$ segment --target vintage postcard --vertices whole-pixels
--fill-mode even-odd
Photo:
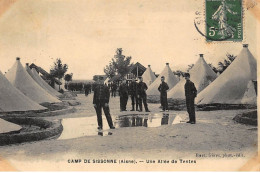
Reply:
[[[0,160],[0,171],[260,171],[260,160],[258,154],[259,139],[258,126],[258,77],[257,64],[260,54],[260,0],[97,0],[0,0]]]

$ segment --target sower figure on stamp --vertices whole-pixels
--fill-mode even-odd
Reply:
[[[139,105],[139,112],[142,112],[142,103],[143,101],[144,107],[146,112],[150,112],[148,108],[147,102],[147,98],[146,91],[148,88],[146,84],[146,83],[143,82],[143,78],[141,76],[139,79],[139,82],[137,86],[138,101]]]
[[[167,91],[169,88],[168,84],[165,82],[163,81],[165,81],[165,77],[163,75],[161,78],[161,82],[162,82],[159,87],[158,89],[160,93],[160,97],[162,108],[161,112],[162,111],[169,111],[168,108],[167,93]]]
[[[126,79],[125,81],[123,78],[122,83],[119,88],[120,104],[120,111],[126,111],[126,109],[128,98],[128,87],[126,83]]]
[[[136,111],[138,111],[138,105],[137,90],[137,83],[135,79],[132,79],[132,81],[130,85],[129,86],[129,94],[131,95],[132,105],[132,110],[130,111],[135,111],[135,107],[136,107]]]
[[[230,8],[230,7],[225,0],[222,0],[221,3],[221,4],[217,10],[212,16],[212,19],[217,20],[218,20],[219,26],[219,30],[218,35],[220,35],[222,39],[229,36],[234,37],[234,33],[236,30],[236,29],[229,25],[228,22],[227,14],[228,12],[233,15],[236,15],[237,13],[238,12],[233,12]]]
[[[109,92],[109,88],[103,84],[101,82],[100,78],[98,78],[97,85],[94,90],[93,103],[94,107],[96,111],[98,124],[98,129],[101,130],[103,129],[102,116],[102,108],[103,108],[108,124],[111,130],[115,128],[113,125],[112,119],[110,114],[109,103],[110,94]]]
[[[191,81],[190,80],[190,75],[191,74],[187,73],[185,75],[186,82],[184,87],[185,89],[185,93],[186,101],[187,111],[189,115],[189,121],[187,123],[195,124],[196,123],[195,112],[194,100],[197,95],[197,90],[193,82]]]

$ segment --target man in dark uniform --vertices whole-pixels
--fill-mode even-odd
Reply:
[[[168,84],[165,82],[163,81],[165,81],[165,77],[163,75],[161,78],[161,82],[162,82],[159,87],[158,89],[160,93],[160,98],[162,107],[162,111],[166,111],[164,110],[168,111],[168,106],[167,95],[167,91],[169,88]]]
[[[184,87],[185,89],[186,102],[187,110],[187,111],[189,115],[189,121],[187,123],[195,124],[196,123],[195,112],[194,100],[197,95],[197,91],[195,86],[193,82],[191,81],[190,80],[190,75],[191,74],[187,73],[185,75],[186,82]]]
[[[86,96],[88,96],[89,92],[89,90],[88,85],[84,85],[85,95]]]
[[[116,83],[113,83],[111,87],[111,91],[112,97],[116,97],[116,93],[117,87]]]
[[[122,83],[119,88],[120,104],[120,111],[126,111],[126,109],[128,98],[128,88],[126,82],[126,80],[122,80]]]
[[[132,110],[130,111],[135,111],[135,104],[136,106],[136,111],[138,111],[138,105],[137,90],[137,83],[135,79],[132,79],[132,81],[130,85],[129,86],[129,94],[131,95],[132,105]]]
[[[102,130],[103,126],[102,119],[102,108],[103,108],[108,124],[111,130],[112,129],[116,128],[113,125],[112,119],[110,114],[109,105],[109,101],[110,95],[108,87],[101,83],[100,78],[98,78],[97,84],[94,90],[93,103],[94,107],[96,111],[98,124],[98,129],[101,130]]]
[[[141,76],[139,79],[139,82],[137,86],[137,90],[139,107],[139,112],[142,112],[142,101],[144,105],[144,107],[146,112],[150,112],[148,108],[147,101],[146,102],[147,98],[146,91],[148,89],[147,85],[143,82],[143,78]]]

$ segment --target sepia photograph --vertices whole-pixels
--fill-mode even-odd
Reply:
[[[260,171],[260,159],[258,155],[258,87],[257,83],[258,79],[257,63],[260,52],[260,0],[97,0],[0,0],[0,140],[0,171],[164,171]]]

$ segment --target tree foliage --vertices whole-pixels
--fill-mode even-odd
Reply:
[[[233,61],[235,60],[236,56],[235,56],[231,54],[227,53],[226,55],[227,59],[226,57],[223,62],[219,62],[218,65],[217,70],[220,74],[224,72]]]
[[[118,48],[116,52],[116,54],[109,64],[104,69],[105,74],[110,78],[116,75],[117,74],[121,74],[119,75],[124,76],[129,73],[130,68],[132,65],[131,61],[132,57],[130,56],[126,56],[121,53],[123,52],[122,48]]]
[[[109,65],[106,65],[105,69],[104,67],[104,73],[105,73],[107,77],[111,78],[115,76],[116,72],[115,66],[114,68],[112,61],[111,63],[110,61]]]
[[[187,73],[188,72],[193,68],[194,64],[192,64],[188,65]]]
[[[217,73],[219,72],[220,74],[224,72],[228,67],[233,62],[237,56],[235,56],[231,54],[227,53],[226,56],[226,58],[222,61],[224,62],[219,61],[221,62],[218,62],[218,66],[216,67],[215,67],[210,63],[208,64],[216,74]],[[178,70],[174,73],[179,76],[180,76],[186,73],[180,70]],[[188,72],[193,68],[194,64],[190,64],[189,66],[188,64],[187,72]]]
[[[186,72],[180,71],[182,70],[179,70],[172,72],[179,77],[183,76],[181,77],[183,77],[185,73]]]
[[[71,73],[72,74],[67,74],[64,76],[64,80],[67,82],[72,81],[72,78],[73,74]]]
[[[68,70],[68,66],[67,64],[63,64],[60,58],[57,58],[56,61],[55,61],[53,66],[50,71],[50,75],[53,77],[55,77],[59,79],[62,79],[67,71]]]

